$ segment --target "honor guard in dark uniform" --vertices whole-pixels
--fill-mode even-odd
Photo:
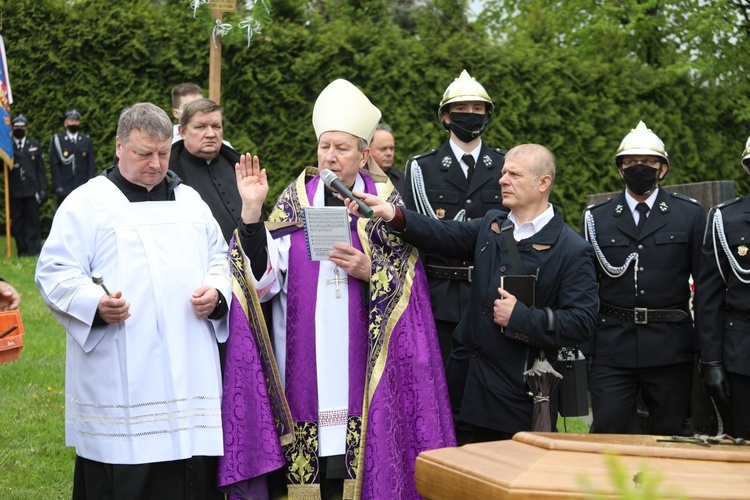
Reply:
[[[47,182],[43,154],[39,141],[27,137],[27,119],[20,114],[12,120],[13,150],[14,154],[12,167],[9,176],[9,187],[10,211],[12,226],[12,233],[15,240],[18,256],[37,255],[41,248],[40,206],[47,198]]]
[[[82,185],[96,175],[95,157],[93,143],[89,135],[79,133],[81,113],[74,109],[64,112],[63,123],[65,132],[54,135],[51,141],[49,154],[51,175],[54,189],[59,204],[76,188]]]
[[[690,276],[697,276],[702,237],[705,224],[705,211],[700,203],[683,195],[669,193],[658,187],[670,168],[663,142],[641,121],[622,141],[616,155],[617,168],[626,185],[625,190],[612,199],[587,207],[583,219],[583,234],[593,245],[596,257],[600,304],[596,331],[593,340],[581,347],[590,362],[589,385],[593,415],[591,433],[639,433],[636,403],[639,390],[650,413],[649,433],[664,435],[688,435],[693,433],[686,423],[689,419],[694,360],[697,349],[697,339],[690,311]]]
[[[723,418],[724,431],[735,437],[750,439],[750,284],[750,194],[715,207],[710,211],[703,246],[700,272],[696,281],[696,323],[700,338],[701,356],[701,370],[704,387],[717,405]],[[750,137],[744,149],[742,163],[744,170],[750,174]]]
[[[440,220],[470,220],[483,217],[490,209],[502,209],[502,194],[499,182],[503,169],[505,151],[498,148],[490,148],[483,143],[481,135],[490,121],[494,108],[491,98],[482,85],[465,71],[446,88],[439,106],[438,119],[451,136],[441,147],[411,158],[406,165],[406,178],[402,195],[407,208]],[[443,360],[447,361],[452,348],[452,335],[467,306],[472,278],[473,262],[446,258],[436,253],[428,253],[423,256],[431,292],[432,307],[435,318]]]

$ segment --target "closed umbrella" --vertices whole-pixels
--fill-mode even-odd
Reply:
[[[540,350],[538,358],[534,362],[531,368],[523,373],[526,382],[530,390],[530,394],[533,398],[533,406],[531,431],[544,432],[552,432],[552,425],[550,411],[549,399],[552,392],[563,378],[561,374],[556,371],[547,360],[544,350]]]

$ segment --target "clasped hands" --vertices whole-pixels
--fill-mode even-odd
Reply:
[[[132,315],[129,311],[130,303],[122,297],[122,291],[118,290],[110,295],[105,294],[99,299],[98,310],[99,316],[107,323],[119,323],[128,319]],[[213,312],[217,305],[219,300],[219,291],[212,287],[203,285],[195,290],[189,299],[194,312],[197,317],[202,319],[207,317]]]

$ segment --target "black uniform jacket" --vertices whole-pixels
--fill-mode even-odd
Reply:
[[[406,228],[400,236],[418,248],[428,248],[447,257],[475,262],[476,271],[468,304],[454,335],[455,348],[447,364],[446,373],[454,411],[460,411],[459,420],[509,433],[531,429],[532,401],[522,374],[531,367],[541,348],[546,350],[548,358],[554,363],[558,348],[578,344],[589,338],[595,327],[597,299],[593,250],[590,245],[565,223],[557,208],[551,221],[532,237],[519,241],[517,247],[526,272],[538,275],[536,287],[536,305],[530,308],[519,302],[514,307],[508,327],[504,332],[493,322],[493,305],[499,294],[500,277],[504,275],[524,274],[514,270],[500,228],[508,213],[493,209],[483,218],[465,222],[436,220],[405,210]],[[548,319],[544,307],[550,308],[554,315],[554,329],[548,332]]]
[[[237,187],[236,176],[234,168],[240,157],[239,153],[226,144],[222,144],[219,154],[209,164],[205,160],[192,155],[184,148],[184,141],[180,140],[172,145],[169,165],[169,169],[176,173],[184,184],[194,188],[208,205],[220,226],[225,239],[229,242],[241,219],[242,202]]]
[[[23,148],[19,149],[16,144],[15,139],[13,139],[14,154],[14,162],[9,177],[9,198],[24,198],[33,197],[37,194],[47,190],[47,182],[42,150],[39,141],[25,137]]]
[[[405,182],[405,172],[401,169],[394,167],[390,167],[386,172],[387,177],[391,180],[397,190],[403,197],[403,193]]]
[[[690,276],[697,277],[703,231],[705,226],[705,210],[699,202],[681,194],[669,194],[661,187],[640,236],[623,192],[611,199],[587,208],[594,217],[596,239],[604,256],[612,266],[621,267],[631,253],[637,252],[639,256],[636,288],[634,269],[635,263],[631,263],[623,275],[617,278],[610,277],[603,271],[601,263],[597,259],[597,276],[601,303],[625,309],[643,308],[654,309],[678,308],[689,313],[691,295],[689,282]],[[585,354],[594,356],[593,363],[629,368],[664,366],[693,360],[697,347],[697,338],[690,313],[684,320],[677,322],[650,322],[636,325],[633,321],[619,319],[599,313],[596,333],[591,342],[581,347]]]
[[[481,218],[491,209],[502,209],[502,194],[499,182],[503,168],[505,151],[498,148],[492,148],[482,145],[470,186],[458,160],[453,154],[448,140],[440,148],[419,155],[409,160],[406,165],[406,176],[403,189],[401,193],[407,208],[417,210],[412,189],[412,162],[416,160],[422,171],[426,194],[434,211],[441,220],[452,220],[460,210],[466,209],[466,220]],[[424,262],[428,267],[428,278],[435,319],[457,323],[462,316],[469,298],[469,282],[465,281],[440,279],[429,277],[429,266],[466,267],[472,265],[471,259],[464,260],[450,259],[440,252],[430,249],[430,253],[423,255]]]
[[[741,282],[731,268],[728,259],[717,234],[716,239],[717,248],[714,247],[713,222],[714,208],[709,215],[703,247],[700,273],[696,283],[696,322],[700,337],[701,356],[704,361],[723,361],[727,371],[750,377],[750,284]],[[718,206],[723,222],[723,230],[730,253],[742,269],[750,271],[750,196],[746,196]],[[739,273],[744,280],[750,280],[750,274]],[[722,278],[719,269],[723,272],[726,282]],[[718,257],[718,264],[715,255],[715,250]]]
[[[67,196],[76,188],[85,183],[96,175],[95,157],[93,143],[89,135],[79,133],[75,144],[70,141],[66,132],[58,134],[63,159],[75,154],[75,173],[72,164],[67,165],[63,164],[55,146],[54,135],[50,143],[49,155],[51,175],[54,189],[63,187],[63,196]]]

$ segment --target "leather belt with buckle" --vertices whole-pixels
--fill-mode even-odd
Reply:
[[[474,268],[473,266],[463,267],[455,267],[431,265],[427,264],[426,267],[427,278],[449,280],[472,281],[472,273]]]
[[[730,309],[728,312],[729,315],[742,321],[750,322],[750,312],[737,310],[735,309]]]
[[[601,303],[599,309],[600,313],[614,318],[626,321],[632,321],[636,324],[647,324],[650,322],[675,322],[684,320],[688,317],[688,313],[680,309],[655,309],[639,308],[629,309],[613,306],[605,303]]]

